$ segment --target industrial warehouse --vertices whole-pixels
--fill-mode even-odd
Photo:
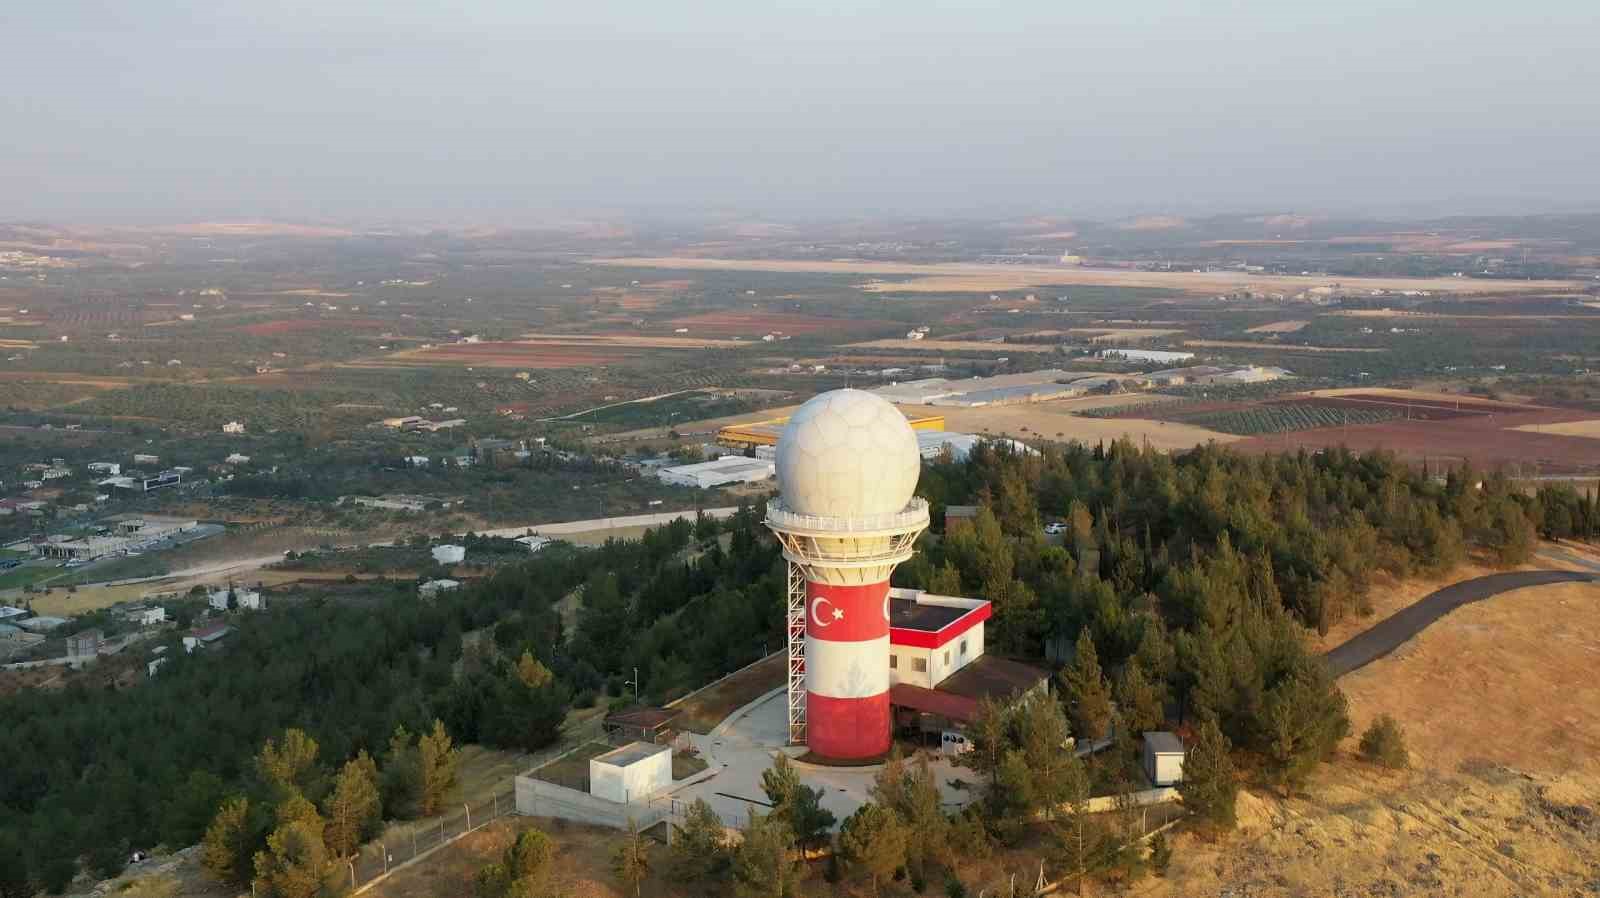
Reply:
[[[37,557],[86,562],[106,557],[143,551],[197,529],[198,521],[191,519],[131,515],[108,519],[90,533],[74,536],[57,535],[48,537],[33,545],[33,552]]]

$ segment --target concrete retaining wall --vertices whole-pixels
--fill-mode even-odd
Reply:
[[[528,776],[519,776],[515,778],[516,813],[526,816],[553,817],[626,830],[630,817],[641,830],[653,825],[670,814],[670,801],[660,799],[623,804],[607,801],[587,794]]]

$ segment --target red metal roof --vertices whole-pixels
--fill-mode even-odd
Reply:
[[[904,683],[890,686],[890,701],[891,705],[944,716],[952,720],[965,723],[977,718],[980,703],[974,699]]]

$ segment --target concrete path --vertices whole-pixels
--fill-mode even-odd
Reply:
[[[1388,654],[1431,624],[1458,607],[1526,587],[1567,582],[1600,582],[1600,574],[1572,571],[1543,570],[1539,571],[1521,571],[1493,574],[1450,585],[1436,591],[1328,652],[1324,657],[1335,677],[1352,672]]]
[[[743,827],[752,809],[761,814],[769,810],[761,785],[763,773],[770,768],[778,751],[798,755],[803,749],[787,746],[788,725],[785,689],[779,689],[766,694],[728,717],[708,735],[689,734],[697,749],[717,771],[717,776],[685,786],[674,787],[671,797],[685,804],[702,797],[714,808],[726,826]],[[807,764],[800,768],[803,783],[823,790],[822,806],[833,813],[839,824],[868,800],[879,767],[841,768]],[[974,780],[974,773],[939,757],[929,765],[939,785],[946,811],[959,809],[972,799],[974,792],[952,788],[950,782],[956,779]]]

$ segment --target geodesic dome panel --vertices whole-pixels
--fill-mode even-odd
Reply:
[[[915,434],[902,413],[882,397],[866,392],[846,389],[821,394],[805,403],[790,419],[778,442],[776,468],[784,504],[796,513],[835,516],[854,516],[900,512],[911,499],[920,473],[920,454]]]

